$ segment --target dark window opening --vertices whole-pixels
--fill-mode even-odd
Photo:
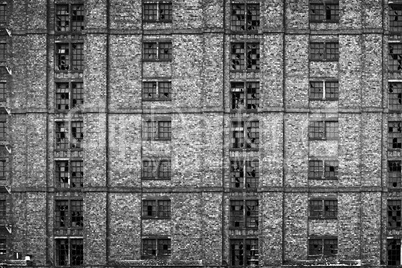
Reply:
[[[161,258],[166,257],[171,255],[171,240],[169,239],[162,238],[158,238],[156,239],[143,239],[142,242],[142,257],[145,258]]]
[[[308,244],[309,242],[309,257],[316,258],[320,258],[324,256],[333,256],[337,254],[338,252],[338,240],[335,238],[316,238],[314,239],[309,239]]]
[[[146,60],[152,60],[171,61],[172,59],[172,43],[171,41],[168,41],[164,42],[144,42],[143,47],[143,59]]]
[[[232,3],[231,8],[232,8],[231,13],[231,31],[258,31],[260,24],[260,9],[259,4],[250,4]]]
[[[339,43],[337,42],[311,42],[310,45],[310,60],[313,61],[338,61],[339,59]]]
[[[84,67],[84,43],[56,43],[56,71],[83,71]]]
[[[243,42],[245,43],[231,43],[231,70],[238,71],[244,70],[253,71],[258,71],[260,68],[260,50],[259,43],[249,43]]]
[[[169,219],[171,216],[171,201],[169,200],[143,200],[143,218],[158,218]]]
[[[401,72],[402,68],[402,44],[392,43],[393,44],[389,44],[388,65],[389,63],[388,68],[389,72]]]
[[[258,228],[259,221],[258,216],[259,218],[258,205],[258,200],[232,200],[230,204],[230,225],[232,228],[249,229],[254,229]]]
[[[247,161],[249,160],[240,159],[242,160],[231,160],[230,174],[231,182],[231,188],[236,189],[257,189],[259,180],[259,160],[253,160]]]
[[[391,228],[400,228],[401,226],[401,200],[388,200],[388,227]]]
[[[80,107],[84,102],[83,82],[73,82],[69,83],[67,82],[65,83],[56,83],[56,109],[60,110],[61,111],[68,111],[68,110]]]
[[[337,1],[331,1],[329,4],[328,1],[322,1],[322,3],[311,3],[310,6],[310,22],[325,22],[334,23],[339,22],[339,2]]]
[[[143,6],[143,20],[147,22],[171,22],[172,20],[172,3],[166,3],[159,2],[161,3],[144,3]]]
[[[337,140],[339,137],[339,132],[338,121],[310,121],[309,126],[309,139],[312,140]]]
[[[56,5],[56,16],[55,20],[56,32],[81,32],[84,28],[84,21],[85,13],[83,4],[76,4],[72,5]]]
[[[232,82],[231,84],[232,100],[232,109],[257,109],[259,106],[259,82],[246,82],[248,83],[240,82]]]
[[[337,200],[310,200],[310,217],[315,218],[336,218],[337,216],[338,208],[338,204]]]
[[[56,239],[56,265],[59,266],[78,266],[83,264],[83,239]]]
[[[390,83],[389,84],[389,110],[392,111],[402,112],[402,83],[398,82],[392,82]]]
[[[339,85],[338,81],[310,81],[310,100],[338,100],[339,90]]]
[[[387,245],[388,259],[387,264],[391,266],[400,266],[401,264],[401,240],[399,239],[388,239],[387,241]]]
[[[83,229],[83,200],[56,200],[55,211],[55,223],[57,228],[78,228]]]
[[[389,4],[389,15],[390,29],[390,33],[400,35],[402,32],[402,5],[399,5]]]
[[[151,82],[143,82],[143,100],[171,100],[172,96],[172,91],[171,82],[169,81],[155,81]]]
[[[232,121],[231,138],[232,149],[257,149],[259,146],[259,121]]]
[[[388,149],[393,150],[393,149],[397,149],[398,150],[402,148],[402,133],[401,122],[388,122]]]
[[[401,186],[401,181],[402,177],[401,170],[401,161],[388,161],[388,187],[391,188],[400,188]]]
[[[258,239],[230,239],[230,263],[231,267],[258,267],[259,264],[258,259],[259,255],[258,250]]]

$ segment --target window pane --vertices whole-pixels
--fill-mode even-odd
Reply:
[[[310,43],[310,59],[314,61],[315,60],[324,60],[324,43]]]
[[[247,148],[258,148],[259,146],[259,122],[257,121],[250,121],[252,122],[247,122],[247,128],[246,133],[247,137],[246,142]]]
[[[326,138],[329,139],[338,139],[338,133],[339,129],[338,126],[338,122],[336,121],[326,121],[328,122],[325,122],[326,131],[325,129],[326,134]]]
[[[402,5],[395,5],[389,4],[389,16],[390,28],[390,32],[393,34],[401,34],[402,32]]]
[[[245,100],[244,87],[244,83],[242,82],[233,82],[231,83],[232,101],[232,109],[244,109],[245,107]]]
[[[162,99],[170,99],[171,97],[171,82],[159,82],[159,98]]]
[[[6,85],[8,85],[4,82],[0,82],[0,100],[6,100],[6,92],[7,88]]]
[[[158,239],[158,256],[167,256],[171,255],[171,240],[169,239]]]
[[[232,188],[243,188],[244,180],[244,174],[243,161],[236,160],[232,160],[231,163],[230,171],[231,185]]]
[[[257,109],[259,106],[259,82],[248,82],[246,85],[247,95],[246,99],[247,103],[246,105],[247,109]]]
[[[151,99],[156,98],[157,93],[156,82],[143,82],[143,98],[146,99]]]
[[[244,226],[244,214],[243,201],[241,200],[232,200],[230,203],[230,219],[231,227],[236,228],[243,228]]]
[[[311,200],[309,201],[310,209],[310,217],[322,217],[323,215],[323,205],[322,200]]]
[[[313,21],[323,21],[324,19],[324,5],[322,4],[310,4],[310,20]]]
[[[327,43],[325,44],[326,52],[326,60],[335,61],[337,61],[339,58],[339,43]]]
[[[82,5],[72,5],[72,15],[71,19],[72,23],[72,31],[78,32],[83,30],[84,28],[84,16],[85,14],[84,9],[84,5],[80,4]]]
[[[169,200],[162,200],[158,201],[158,217],[165,218],[170,218],[171,214],[171,201]]]
[[[391,82],[393,83],[389,83],[389,110],[394,111],[402,111],[402,83]]]
[[[337,254],[338,250],[338,243],[337,239],[324,239],[324,256],[332,256]]]
[[[156,217],[156,201],[152,200],[143,200],[143,216],[148,217]]]
[[[310,99],[323,99],[323,82],[310,82]]]
[[[329,81],[325,82],[325,99],[333,100],[337,100],[338,99],[339,89],[339,83],[336,81],[327,82]]]
[[[323,139],[325,138],[324,133],[324,122],[320,121],[311,121],[309,124],[309,138],[312,139]]]
[[[144,59],[156,59],[157,57],[157,43],[155,42],[151,42],[153,43],[144,43]]]
[[[84,45],[81,43],[74,43],[71,45],[72,49],[72,64],[73,70],[80,71],[82,71],[84,66]]]
[[[244,148],[244,122],[242,121],[233,121],[232,124],[232,141],[231,139],[232,148]]]
[[[56,83],[56,109],[61,110],[69,110],[70,106],[69,88],[69,84],[67,83]]]
[[[156,122],[152,121],[145,121],[144,124],[144,129],[143,134],[145,139],[154,139],[156,136]]]
[[[323,174],[323,164],[321,160],[310,160],[309,163],[309,178],[322,178]]]
[[[56,70],[61,71],[68,71],[70,68],[70,55],[69,44],[56,44]]]
[[[401,149],[402,147],[402,135],[401,122],[388,122],[388,149]]]
[[[76,83],[72,83],[72,108],[74,108],[78,107],[84,103],[84,96],[83,87],[83,83],[79,82]]]
[[[337,200],[324,200],[324,215],[325,217],[336,218],[337,216],[338,207],[338,203]]]
[[[65,228],[70,227],[69,220],[69,214],[68,216],[69,210],[69,206],[68,201],[62,200],[64,201],[56,201],[55,214],[56,212],[55,221],[56,227],[63,228]]]
[[[401,172],[401,161],[388,161],[388,187],[393,188],[397,188],[401,187],[401,177],[402,179]]]
[[[56,18],[55,16],[56,23],[55,21],[56,27],[56,31],[58,31],[65,32],[70,30],[70,19],[69,6],[67,5],[56,5]]]
[[[143,239],[143,256],[156,256],[156,240],[154,239]]]
[[[6,216],[6,200],[0,200],[0,221],[4,220]]]
[[[245,67],[245,44],[243,43],[235,43],[231,44],[231,69],[234,70],[243,70]]]
[[[401,226],[401,200],[388,200],[388,227],[391,228],[400,228]]]
[[[247,267],[258,267],[258,255],[259,257],[258,250],[258,240],[256,239],[247,239],[245,240],[246,244],[246,263]]]
[[[83,239],[71,239],[71,265],[82,265],[83,263]]]
[[[246,216],[246,228],[258,228],[259,221],[258,220],[259,213],[258,212],[258,201],[256,200],[247,200],[246,203],[246,212],[245,210]]]
[[[156,21],[157,19],[157,4],[145,3],[143,5],[143,12],[144,20]]]
[[[255,189],[258,187],[259,177],[259,160],[254,160],[252,161],[247,161],[245,162],[246,166],[246,187]]]
[[[70,187],[69,182],[69,170],[68,161],[56,161],[56,181],[57,187],[65,188],[69,188]]]
[[[250,70],[259,70],[260,68],[260,50],[259,43],[247,43],[247,69]]]
[[[0,5],[0,20],[1,22],[5,22],[7,20],[7,16],[6,11],[7,13],[7,9],[6,5]]]
[[[245,29],[245,4],[236,3],[232,3],[231,8],[232,8],[231,13],[231,30],[234,31],[244,31]]]
[[[82,141],[83,139],[83,122],[73,122],[71,123],[72,133],[72,138],[71,147],[74,148],[81,148]]]
[[[401,239],[391,239],[387,240],[388,264],[387,262],[388,265],[397,266],[401,265]]]
[[[83,226],[83,201],[81,200],[75,200],[71,201],[71,227],[76,228],[82,228]]]
[[[400,72],[402,69],[402,44],[398,44],[392,43],[393,44],[389,44],[389,50],[388,61],[389,65],[388,70],[391,72]]]
[[[155,160],[149,159],[145,160],[143,160],[142,177],[145,178],[156,178],[156,169]]]
[[[247,30],[252,31],[256,31],[259,29],[260,23],[260,9],[259,4],[247,4],[247,13],[246,17],[247,25]]]
[[[325,168],[324,177],[327,178],[331,178],[331,179],[339,177],[338,176],[338,161],[334,160],[327,160],[325,161],[324,162]]]
[[[171,161],[169,160],[161,160],[159,163],[159,168],[158,177],[161,178],[166,179],[170,179],[171,175]]]
[[[237,239],[231,239],[230,242],[230,265],[235,266],[243,266],[244,264],[245,249],[243,240]]]
[[[74,188],[78,188],[83,187],[83,161],[71,161],[71,187]]]
[[[160,42],[159,45],[159,59],[164,60],[171,60],[172,58],[172,43],[170,42]]]
[[[323,253],[323,248],[322,239],[309,239],[309,255],[312,256],[318,257],[322,255]]]
[[[160,3],[159,6],[159,19],[162,21],[171,21],[172,19],[172,3]]]
[[[0,160],[0,180],[5,180],[6,178],[6,161],[4,160]]]
[[[158,124],[158,138],[165,139],[170,139],[171,137],[171,122],[169,121],[159,121]]]

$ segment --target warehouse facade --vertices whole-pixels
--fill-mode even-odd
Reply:
[[[385,267],[401,265],[402,218],[401,214],[402,86],[402,1],[360,0],[167,0],[50,0],[0,2],[0,257],[5,265],[30,265],[44,267],[94,266],[103,267],[245,267],[352,266]]]

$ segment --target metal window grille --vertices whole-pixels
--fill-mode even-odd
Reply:
[[[401,122],[388,122],[388,149],[401,149],[402,147],[402,133]]]

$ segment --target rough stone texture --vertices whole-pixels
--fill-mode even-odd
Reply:
[[[261,47],[262,55],[264,55],[261,60],[261,65],[260,98],[259,108],[263,110],[264,109],[270,107],[283,107],[283,67],[284,63],[283,56],[283,34],[265,34],[264,37],[263,47]]]
[[[142,66],[143,70],[143,78],[162,77],[171,77],[172,75],[172,66],[171,62],[143,62]],[[172,88],[174,96],[177,89],[176,88],[173,81],[172,82]],[[173,52],[174,56],[175,52]]]
[[[139,187],[141,183],[141,119],[139,115],[125,114],[126,115],[114,114],[109,116],[109,166],[110,186],[124,186]]]
[[[173,8],[173,29],[194,29],[201,28],[203,24],[203,5],[202,0],[187,1],[183,0],[174,1]]]
[[[326,78],[330,77],[334,79],[338,79],[339,73],[339,63],[337,62],[322,62],[310,61],[309,66],[309,70],[310,80],[314,80],[318,78]]]
[[[340,14],[341,14],[339,23],[341,28],[344,29],[348,29],[353,30],[361,28],[362,18],[362,11],[361,13],[362,3],[365,1],[359,0],[341,0],[339,4],[341,11],[340,9]]]
[[[308,106],[308,67],[308,57],[309,37],[306,35],[285,35],[285,73],[286,77],[285,88],[285,106],[289,108],[307,108]]]
[[[260,207],[259,207],[262,212],[260,215],[261,227],[261,234],[259,238],[261,240],[260,245],[260,263],[265,266],[271,265],[273,266],[277,266],[281,265],[282,261],[282,230],[283,210],[282,212],[283,195],[282,193],[270,192],[265,192],[260,195]]]
[[[110,20],[111,28],[114,29],[122,30],[141,29],[142,19],[142,6],[140,1],[110,0]]]
[[[361,207],[362,208],[361,215],[362,229],[361,227],[362,237],[361,245],[362,255],[362,259],[374,266],[380,264],[380,258],[381,246],[379,238],[381,234],[381,193],[365,192],[361,193],[361,198],[362,202]]]
[[[296,30],[307,30],[309,26],[309,1],[307,0],[288,0],[290,1],[286,1],[286,21],[285,26],[287,29]]]
[[[47,9],[46,6],[48,1],[46,0],[36,0],[34,1],[26,1],[27,28],[27,30],[31,30],[36,31],[39,29],[43,30],[46,29],[47,22],[46,19],[47,18],[46,13]]]
[[[360,248],[363,242],[360,239],[362,228],[360,220],[361,197],[359,193],[338,193],[338,253],[339,259],[352,260],[356,259],[360,259]]]
[[[285,235],[284,233],[285,247],[284,249],[285,253],[285,260],[283,261],[289,260],[306,259],[307,251],[307,234],[308,230],[307,225],[308,198],[307,193],[286,193],[285,196],[284,219],[285,221]]]
[[[377,113],[362,113],[362,128],[361,132],[362,140],[361,148],[362,160],[360,168],[361,168],[361,175],[362,177],[361,184],[365,186],[381,186],[381,147],[382,149],[381,140],[381,131],[384,126],[382,125],[381,114]]]
[[[263,31],[278,31],[283,29],[284,28],[283,23],[283,9],[284,1],[280,0],[272,0],[270,1],[261,1],[260,6],[260,11],[261,9],[260,16],[260,26]]]
[[[111,36],[110,59],[110,75],[109,109],[114,110],[136,108],[141,108],[141,68],[139,68],[141,61],[141,36],[128,36],[118,35],[116,36]]]
[[[12,0],[11,4],[13,8],[13,16],[10,17],[10,24],[11,28],[15,31],[26,30],[28,17],[26,13],[26,5],[25,1],[16,0]]]
[[[141,229],[141,201],[140,194],[128,193],[112,193],[109,195],[110,231],[110,260],[130,260],[139,259],[141,254],[140,250],[141,246],[141,233],[137,231]]]
[[[308,225],[309,230],[308,231],[309,236],[338,236],[338,223],[336,219],[326,220],[319,220],[311,219],[313,220],[309,220]]]
[[[362,9],[363,28],[372,29],[381,29],[383,25],[382,18],[383,7],[382,4],[383,4],[382,0],[370,0],[366,1],[361,1]]]
[[[382,49],[379,45],[382,41],[382,36],[375,34],[370,35],[368,34],[363,36],[363,45],[362,68],[363,72],[362,77],[362,87],[364,90],[362,93],[362,106],[365,107],[378,107],[378,108],[382,106],[382,90],[381,86],[382,82]]]
[[[11,93],[11,107],[14,109],[22,109],[26,107],[26,96],[27,82],[24,78],[26,77],[27,69],[26,61],[26,57],[28,49],[27,45],[27,41],[25,36],[14,36],[13,39],[13,74],[12,78],[13,84],[13,89]]]
[[[285,115],[285,154],[285,186],[298,187],[307,185],[308,159],[308,114],[301,114],[289,113]]]
[[[86,234],[84,238],[84,264],[91,265],[104,265],[106,262],[106,216],[106,193],[104,192],[101,193],[97,192],[86,192],[84,198],[84,233]]]
[[[86,24],[86,28],[87,30],[92,29],[99,29],[106,28],[106,4],[107,0],[87,0],[85,4],[86,12],[85,16]]]
[[[360,133],[361,120],[360,115],[356,114],[339,114],[339,142],[340,146],[339,153],[339,181],[340,185],[345,186],[360,186],[360,171],[359,169],[361,156]]]
[[[27,149],[27,143],[26,136],[27,126],[26,124],[27,120],[25,115],[19,114],[21,115],[14,115],[12,119],[13,152],[11,156],[12,160],[12,187],[24,186],[29,184],[27,176],[26,177],[27,171],[26,157]]]
[[[334,140],[321,141],[311,140],[313,141],[309,141],[309,156],[312,157],[322,158],[323,157],[330,157],[337,158],[338,154],[338,141]]]
[[[202,14],[204,22],[204,28],[222,28],[223,26],[223,19],[224,21],[223,14],[224,16],[223,9],[223,2],[225,1],[217,0],[203,0],[203,12]]]

